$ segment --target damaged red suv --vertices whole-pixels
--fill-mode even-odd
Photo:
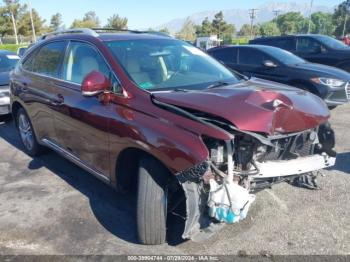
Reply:
[[[304,177],[314,178],[314,171],[334,165],[336,154],[334,150],[334,133],[328,123],[329,111],[321,99],[305,91],[260,79],[248,79],[231,71],[200,50],[182,41],[156,34],[135,31],[115,33],[88,29],[73,29],[52,34],[29,49],[11,75],[11,107],[24,148],[29,155],[34,156],[42,152],[43,147],[50,148],[115,188],[123,192],[137,190],[137,221],[139,241],[144,244],[160,244],[166,241],[167,223],[167,214],[180,212],[185,221],[183,239],[190,239],[206,232],[211,232],[219,225],[236,222],[246,217],[248,209],[255,197],[252,193],[282,181],[297,181]]]

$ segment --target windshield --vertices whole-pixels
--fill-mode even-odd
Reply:
[[[240,77],[235,75],[225,67],[205,53],[193,46],[185,42],[172,39],[143,39],[141,40],[134,40],[106,42],[106,44],[131,78],[140,88],[152,91],[159,90],[190,89],[204,89],[212,84],[222,82],[233,84],[241,81]]]
[[[269,47],[262,50],[266,52],[266,53],[273,57],[280,62],[286,65],[290,65],[303,63],[307,62],[305,60],[295,55],[288,51],[278,48]]]
[[[349,47],[342,42],[331,37],[327,36],[316,36],[315,38],[318,40],[327,47],[328,47],[332,49],[344,49]]]
[[[8,72],[15,68],[16,65],[19,60],[19,57],[16,55],[0,55],[0,72]]]

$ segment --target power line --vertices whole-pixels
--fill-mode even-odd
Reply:
[[[280,15],[282,11],[280,10],[273,10],[274,18],[276,18]]]
[[[308,20],[309,24],[308,22],[308,32],[306,33],[310,34],[311,28],[311,20],[312,12],[313,4],[313,0],[311,0],[310,5],[309,22]]]

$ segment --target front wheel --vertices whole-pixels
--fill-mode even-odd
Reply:
[[[168,176],[168,172],[165,167],[164,167],[154,159],[150,157],[146,157],[141,159],[139,166],[138,179],[137,213],[137,219],[138,235],[140,243],[147,245],[158,245],[164,243],[166,240],[166,229],[167,207],[167,202],[166,183]]]

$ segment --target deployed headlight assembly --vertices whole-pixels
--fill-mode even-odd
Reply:
[[[320,77],[322,78],[312,78],[311,81],[315,82],[313,83],[322,84],[331,87],[335,88],[343,86],[346,82],[342,80],[330,78],[324,78]]]

